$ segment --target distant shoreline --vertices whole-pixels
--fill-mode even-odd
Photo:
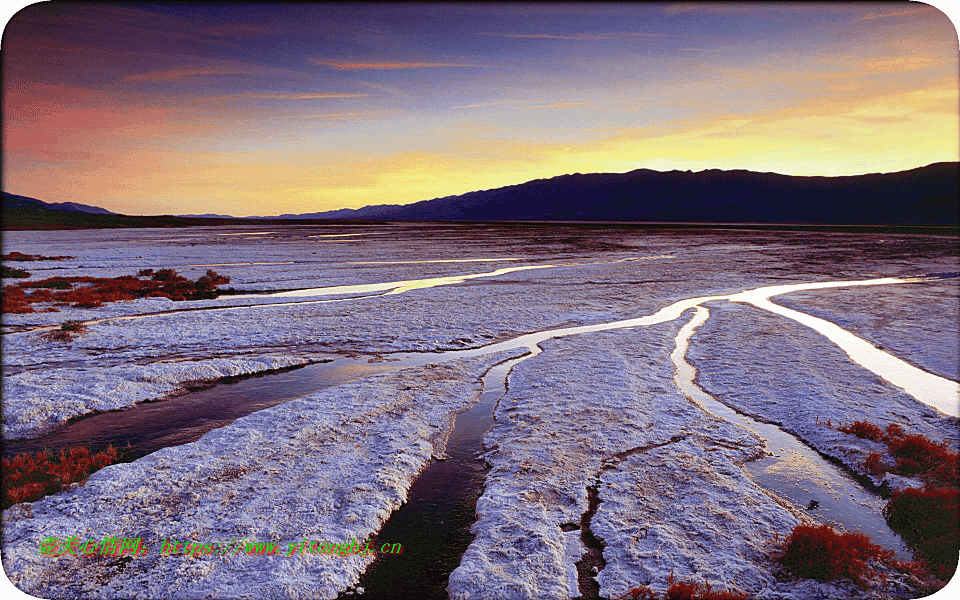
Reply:
[[[709,229],[788,231],[830,231],[846,233],[881,233],[935,235],[960,237],[960,225],[922,224],[828,224],[806,223],[761,223],[667,222],[586,221],[536,221],[532,220],[514,221],[499,220],[479,221],[474,220],[454,221],[450,220],[436,221],[321,219],[205,218],[166,216],[138,216],[116,215],[105,216],[97,215],[95,219],[86,219],[77,223],[48,223],[12,224],[8,227],[6,218],[2,228],[4,232],[23,231],[110,229],[131,229],[256,226],[371,226],[397,223],[440,227],[459,225],[526,227],[546,227],[565,226],[588,227],[621,227],[635,229]]]

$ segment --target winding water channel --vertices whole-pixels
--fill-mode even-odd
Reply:
[[[432,461],[413,483],[406,503],[395,512],[380,532],[381,539],[416,539],[420,553],[411,548],[402,556],[374,563],[360,584],[378,597],[446,598],[446,579],[469,544],[476,502],[483,489],[486,470],[477,456],[483,452],[482,437],[492,425],[495,405],[506,392],[510,369],[519,362],[540,354],[539,343],[552,338],[665,323],[692,313],[692,317],[679,331],[671,358],[676,368],[675,383],[699,407],[759,434],[771,456],[745,465],[756,484],[804,509],[812,499],[820,503],[813,516],[847,529],[863,531],[883,546],[910,557],[899,537],[888,528],[881,514],[882,501],[799,440],[772,424],[755,421],[723,404],[696,386],[696,371],[685,359],[691,335],[710,317],[705,302],[723,300],[748,303],[798,321],[817,330],[846,351],[853,360],[926,403],[955,416],[960,385],[912,367],[833,324],[771,303],[769,297],[794,291],[864,285],[893,285],[917,280],[887,279],[771,286],[737,294],[692,298],[673,303],[648,316],[599,324],[535,332],[476,349],[435,353],[398,353],[381,362],[344,358],[192,392],[161,402],[139,404],[130,408],[80,419],[39,438],[5,443],[4,454],[45,447],[56,448],[83,443],[99,449],[109,443],[126,447],[128,441],[136,456],[198,439],[208,430],[228,424],[243,415],[322,389],[383,372],[516,349],[526,349],[528,354],[497,364],[483,377],[483,390],[474,408],[457,416],[446,450],[447,460]]]

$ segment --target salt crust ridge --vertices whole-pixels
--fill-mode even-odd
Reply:
[[[186,390],[188,384],[213,381],[224,377],[250,374],[308,363],[307,358],[290,356],[261,356],[207,359],[194,361],[161,361],[145,365],[125,364],[111,367],[86,369],[68,368],[53,368],[17,373],[4,378],[3,437],[7,439],[35,435],[59,425],[74,417],[95,411],[104,411],[122,408],[144,401],[161,399]]]
[[[600,502],[589,528],[603,541],[606,565],[597,576],[602,597],[616,597],[641,584],[663,593],[671,571],[677,579],[748,592],[755,598],[784,599],[867,598],[876,592],[846,584],[783,579],[771,557],[782,538],[797,524],[814,522],[808,514],[764,492],[750,478],[741,465],[764,454],[762,441],[750,431],[717,417],[689,401],[673,384],[672,341],[686,318],[646,328],[588,334],[543,342],[543,353],[518,364],[509,378],[509,390],[496,408],[496,423],[485,439],[490,470],[472,530],[476,537],[449,580],[451,600],[486,598],[571,598],[579,595],[574,564],[584,550],[579,531],[563,532],[561,525],[580,524],[587,507],[587,486],[597,485]],[[907,423],[926,423],[922,429],[941,439],[953,420],[935,412],[856,365],[819,335],[807,331],[794,340],[822,352],[829,345],[838,355],[826,354],[825,372],[812,380],[818,389],[834,391],[846,387],[830,374],[850,367],[850,393],[866,381],[878,387],[876,411],[863,411],[863,418],[884,417],[884,409],[915,415]],[[799,429],[814,438],[819,450],[847,460],[866,455],[872,444],[813,423]],[[773,402],[775,395],[749,406],[749,412],[765,420],[791,421],[802,408],[791,402]],[[700,359],[709,351],[715,364],[736,365],[740,350],[698,333]],[[724,320],[734,312],[763,312],[736,306],[710,317],[717,330],[751,336],[744,323]],[[817,410],[850,418],[848,404],[855,401],[846,394],[818,400]],[[759,327],[793,327],[771,314],[769,323],[753,314]],[[911,592],[895,583],[885,594],[909,596]],[[782,354],[748,352],[782,361]],[[738,389],[726,380],[720,389]],[[743,372],[741,367],[733,367],[730,376]]]
[[[668,354],[683,319],[645,329],[589,334],[544,342],[544,353],[520,363],[510,377],[510,388],[496,411],[496,424],[485,439],[492,468],[477,508],[476,537],[449,581],[450,598],[571,598],[579,595],[574,563],[580,558],[566,550],[569,545],[582,546],[579,530],[563,532],[560,525],[579,524],[587,508],[587,487],[599,482],[600,505],[590,529],[608,543],[603,553],[607,565],[600,573],[601,595],[612,597],[646,581],[667,576],[673,564],[678,576],[691,574],[687,566],[712,574],[722,574],[713,581],[756,591],[774,580],[757,559],[774,532],[788,529],[805,518],[778,504],[754,485],[738,465],[763,453],[761,441],[752,433],[704,412],[679,392],[672,383],[673,367]],[[640,480],[662,478],[663,488],[677,473],[677,462],[684,462],[683,485],[653,493],[636,487]],[[711,527],[697,539],[696,529],[707,519]],[[695,477],[714,483],[693,495],[692,490],[702,482]],[[739,519],[747,514],[753,526],[745,531]],[[668,462],[649,474],[645,469],[657,462]],[[730,537],[742,537],[742,545],[728,544]],[[579,367],[571,372],[571,360]]]
[[[912,434],[922,434],[937,442],[945,442],[956,451],[960,443],[959,420],[919,402],[902,390],[855,364],[840,349],[810,329],[757,308],[722,302],[708,303],[712,314],[691,339],[688,359],[698,370],[697,381],[701,388],[732,408],[759,419],[780,424],[782,429],[800,438],[822,453],[838,459],[846,465],[865,474],[863,463],[871,452],[885,452],[885,445],[845,434],[829,426],[865,421],[884,427],[894,422]],[[905,487],[904,481],[890,477],[892,487]],[[790,351],[783,353],[783,339],[790,339]]]
[[[443,452],[454,414],[468,409],[479,399],[481,375],[495,362],[523,353],[518,351],[382,374],[308,395],[252,414],[210,432],[196,442],[160,450],[131,463],[109,466],[92,475],[85,484],[32,503],[17,505],[4,511],[3,565],[12,582],[22,590],[41,597],[268,598],[332,598],[356,583],[371,559],[360,556],[165,556],[159,554],[161,539],[226,544],[236,535],[252,541],[277,542],[285,554],[288,542],[365,540],[376,533],[392,511],[404,502],[411,482],[433,456]],[[62,538],[142,537],[151,550],[120,569],[113,558],[52,557],[38,554],[39,541],[52,535]]]

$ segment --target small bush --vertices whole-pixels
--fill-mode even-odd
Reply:
[[[61,324],[61,330],[79,333],[85,330],[86,326],[83,321],[69,320]]]
[[[4,265],[0,265],[0,278],[26,278],[30,277],[30,273],[25,270],[8,267]]]
[[[890,439],[901,437],[905,434],[901,426],[893,423],[888,425],[886,431],[887,437]]]
[[[887,465],[884,463],[882,455],[879,453],[874,452],[869,454],[864,463],[864,468],[867,472],[876,477],[881,477],[888,469]]]
[[[949,489],[929,489],[925,490],[907,489],[895,493],[884,509],[884,514],[891,528],[902,536],[905,541],[929,564],[931,570],[936,576],[945,581],[951,578],[957,566],[957,558],[960,552],[960,491]]]
[[[666,580],[670,585],[662,597],[662,600],[745,600],[750,597],[745,593],[729,591],[713,591],[711,584],[689,583],[681,581],[675,581],[672,573]],[[614,600],[659,600],[655,592],[645,585],[641,585],[630,589],[626,594],[619,596]]]
[[[868,566],[871,561],[890,560],[894,553],[872,543],[867,535],[860,533],[840,533],[828,525],[813,526],[807,525],[797,525],[787,540],[783,550],[775,559],[783,565],[795,576],[824,582],[847,578],[861,587],[866,587],[868,578],[874,576],[875,572]]]
[[[169,269],[161,269],[152,276],[154,281],[170,281],[174,280],[179,277],[175,270]]]
[[[850,434],[862,439],[868,439],[874,441],[884,441],[886,437],[884,430],[877,426],[868,422],[860,421],[855,421],[849,425],[838,427],[837,430],[846,433]]]
[[[54,330],[47,333],[47,338],[53,341],[63,342],[71,341],[75,335],[85,332],[86,326],[85,322],[73,320],[68,320],[61,325],[60,329]]]
[[[636,600],[657,600],[656,594],[648,586],[642,585],[630,589],[627,593],[619,597],[618,600],[625,600],[629,599]]]
[[[97,470],[120,460],[120,455],[116,448],[109,446],[106,450],[92,455],[87,447],[74,447],[61,450],[58,456],[45,451],[35,454],[19,454],[11,458],[3,458],[2,507],[4,509],[21,502],[32,502],[67,488],[72,483],[81,481]]]
[[[920,476],[944,485],[955,486],[959,485],[957,465],[958,455],[952,452],[943,444],[936,443],[921,435],[907,435],[890,441],[888,445],[897,462],[892,472],[906,476]]]
[[[2,299],[0,299],[0,307],[3,313],[12,314],[18,314],[33,313],[34,309],[30,306],[30,302],[24,293],[23,289],[18,286],[10,286],[3,287]]]

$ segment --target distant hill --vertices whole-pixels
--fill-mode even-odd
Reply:
[[[109,215],[118,214],[99,207],[70,202],[52,203],[44,202],[33,198],[2,192],[3,208],[18,208],[30,210],[37,210],[41,209],[80,212],[91,214],[104,214]]]
[[[105,228],[141,228],[211,226],[254,224],[330,223],[330,220],[320,221],[305,219],[282,220],[260,219],[244,219],[229,217],[187,217],[167,215],[153,216],[134,216],[117,214],[98,207],[68,202],[58,203],[50,203],[28,197],[2,192],[2,226],[5,231],[20,230],[98,229]]]
[[[674,222],[697,223],[831,225],[960,225],[960,162],[943,162],[901,172],[838,177],[796,176],[740,170],[670,171],[664,173],[643,168],[625,173],[572,174],[404,205],[383,205],[295,215],[237,218],[215,215],[160,216],[138,217],[115,214],[100,208],[72,203],[49,203],[3,192],[3,229],[49,229],[107,227],[173,227],[275,222],[280,223],[323,221],[553,221]]]
[[[296,216],[300,218],[354,218],[378,220],[475,221],[623,221],[823,224],[876,224],[957,225],[960,221],[960,162],[943,162],[902,172],[835,177],[795,176],[739,170],[671,171],[665,173],[642,168],[626,173],[571,174],[506,187],[423,201],[407,205],[381,205]]]

